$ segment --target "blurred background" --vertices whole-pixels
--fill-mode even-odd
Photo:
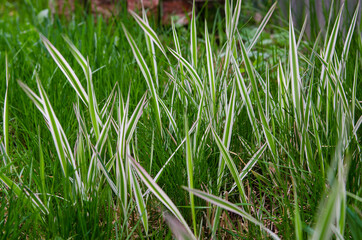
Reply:
[[[176,19],[177,24],[185,25],[189,22],[193,1],[191,0],[24,0],[0,0],[0,18],[2,12],[6,9],[8,4],[13,5],[20,5],[27,4],[38,9],[45,8],[49,8],[53,14],[56,13],[67,16],[71,16],[73,12],[81,9],[84,13],[100,14],[104,17],[116,16],[122,12],[122,9],[137,11],[142,8],[142,3],[148,11],[149,17],[153,18],[155,22],[162,25],[169,25],[172,17]],[[336,15],[342,4],[346,5],[344,9],[345,14],[343,14],[344,22],[349,23],[355,8],[359,0],[279,0],[278,16],[280,24],[288,20],[288,15],[289,3],[291,7],[294,23],[299,29],[303,26],[304,21],[306,20],[306,32],[308,37],[315,38],[318,33],[325,30],[326,23]],[[275,0],[243,0],[243,10],[244,18],[249,18],[257,23],[262,19],[262,13],[268,10]],[[195,0],[195,4],[198,12],[211,21],[217,9],[222,8],[225,0]],[[342,24],[341,28],[347,28]]]

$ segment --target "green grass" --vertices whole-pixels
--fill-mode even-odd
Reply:
[[[250,20],[245,14],[257,10],[248,8],[251,4],[238,1],[226,2],[225,7],[216,9],[213,23],[201,18],[209,14],[206,9],[192,16],[190,26],[160,26],[145,14],[128,13],[123,9],[119,15],[108,19],[84,14],[80,8],[70,16],[46,14],[47,1],[0,1],[0,70],[0,102],[1,108],[0,151],[0,238],[61,239],[173,239],[208,239],[212,237],[232,239],[258,239],[262,238],[305,239],[355,238],[361,234],[362,162],[361,145],[362,125],[362,84],[358,77],[362,70],[360,27],[356,13],[348,22],[337,16],[331,19],[327,34],[310,40],[287,19],[280,21],[278,6],[270,4],[270,9],[260,10],[265,19],[258,23]],[[343,34],[338,25],[347,26]]]

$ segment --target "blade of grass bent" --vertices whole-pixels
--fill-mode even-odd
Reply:
[[[167,56],[163,46],[157,35],[154,30],[150,27],[148,23],[146,22],[134,12],[132,11],[130,11],[130,13],[139,25],[144,31],[152,40],[157,46],[161,51],[166,58],[167,58]]]
[[[216,142],[219,149],[222,155],[224,160],[227,165],[232,176],[238,188],[240,197],[244,203],[247,203],[247,200],[243,186],[239,177],[239,174],[236,166],[228,151],[228,150],[223,143],[213,128],[211,127],[212,132],[214,137],[215,142]]]
[[[242,171],[241,171],[239,176],[240,180],[241,181],[242,181],[254,166],[257,163],[261,156],[264,152],[267,146],[265,143],[264,143],[259,150],[256,151],[249,161],[245,166]],[[237,187],[235,183],[234,183],[232,187],[229,192],[230,193]]]
[[[201,79],[194,68],[178,53],[170,48],[167,49],[184,65],[184,66],[191,76],[194,84],[199,95],[200,97],[203,89],[203,85]]]
[[[96,140],[98,140],[99,136],[99,123],[101,123],[99,116],[98,112],[99,114],[98,106],[95,95],[92,79],[92,72],[89,64],[89,60],[87,58],[87,61],[71,41],[68,37],[64,36],[63,37],[67,43],[70,50],[72,54],[81,66],[85,75],[87,82],[87,91],[88,97],[87,101],[88,109],[89,110],[93,128],[96,136]]]
[[[196,239],[192,232],[188,226],[187,223],[175,205],[172,201],[167,195],[157,184],[147,172],[143,169],[139,163],[134,160],[130,155],[129,158],[131,164],[136,171],[138,175],[143,182],[154,195],[165,205],[168,209],[183,225],[189,234],[192,239]]]
[[[165,104],[159,96],[158,95],[158,100],[162,107],[165,111],[175,132],[176,133],[178,133],[178,129],[175,121],[171,113]]]
[[[40,37],[43,43],[52,57],[53,59],[64,74],[73,88],[74,88],[81,100],[86,104],[87,104],[88,95],[87,94],[81,84],[73,69],[72,69],[68,63],[60,53],[50,42],[46,37],[41,34],[40,33]]]
[[[148,51],[151,59],[152,59],[151,64],[152,62],[152,68],[157,89],[159,88],[158,73],[156,56],[154,44],[153,42],[147,33],[145,33],[146,42]],[[142,13],[143,19],[147,25],[148,27],[149,25],[147,17],[147,14],[144,8],[142,6]]]
[[[138,181],[137,181],[133,170],[131,170],[130,173],[131,173],[130,176],[133,190],[134,190],[136,201],[139,213],[142,219],[142,221],[146,234],[148,234],[148,216],[147,212],[146,205],[143,198],[140,185],[139,185]]]
[[[280,238],[273,232],[269,229],[267,228],[260,222],[252,216],[246,212],[244,211],[236,205],[230,202],[216,196],[194,189],[190,189],[183,187],[184,189],[193,193],[197,196],[224,209],[232,212],[244,218],[258,226],[263,230],[267,232],[273,239],[279,240]]]
[[[152,77],[146,63],[139,50],[135,42],[130,34],[123,24],[122,23],[122,27],[128,41],[130,45],[137,62],[145,78],[152,97],[154,106],[156,109],[155,108],[157,122],[159,126],[161,135],[162,137],[162,125],[161,116],[156,89],[153,82]]]
[[[145,93],[140,100],[134,110],[130,118],[127,123],[127,128],[125,136],[127,140],[127,144],[128,143],[130,142],[137,125],[138,121],[140,118],[143,112],[144,107],[146,106],[147,100],[146,98],[147,94],[148,93]]]
[[[251,41],[247,49],[247,52],[250,52],[254,45],[255,45],[264,29],[271,17],[276,7],[278,2],[276,1],[271,7],[263,19],[258,28]]]
[[[18,197],[20,197],[24,196],[28,201],[32,203],[35,208],[39,210],[44,214],[49,214],[49,210],[47,208],[43,203],[38,197],[37,195],[33,193],[28,189],[24,188],[22,189],[14,182],[9,178],[6,176],[1,172],[0,173],[0,178],[1,182],[14,192]]]
[[[59,122],[51,105],[47,95],[40,81],[36,75],[37,83],[40,95],[43,101],[43,105],[45,115],[44,117],[48,120],[49,128],[53,138],[54,143],[56,147],[63,172],[66,178],[70,177],[69,176],[67,168],[67,157],[69,162],[73,168],[76,179],[77,186],[80,194],[84,193],[83,192],[83,185],[73,156],[72,151],[69,144],[62,127]]]

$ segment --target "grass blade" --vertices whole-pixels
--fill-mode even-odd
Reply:
[[[139,163],[134,160],[130,155],[129,158],[130,162],[140,178],[147,187],[168,209],[182,224],[188,232],[191,239],[196,239],[192,232],[188,226],[187,223],[177,208],[172,201],[167,195],[157,184],[147,172],[143,169]]]
[[[302,128],[301,127],[302,122],[303,106],[301,92],[302,86],[301,86],[299,70],[298,55],[296,41],[294,33],[293,21],[291,12],[290,8],[289,15],[289,57],[291,66],[290,71],[291,69],[291,85],[292,97],[296,119],[298,129]]]
[[[277,156],[274,139],[272,135],[262,107],[260,97],[258,92],[257,81],[254,73],[254,69],[250,60],[248,56],[244,45],[241,39],[240,38],[242,56],[246,67],[246,70],[251,82],[253,92],[256,98],[256,100],[260,117],[265,137],[266,137],[267,143],[274,157],[276,157]]]
[[[257,151],[255,153],[248,162],[240,173],[239,177],[240,179],[240,181],[242,181],[254,166],[257,163],[261,156],[264,152],[267,146],[266,144],[263,144],[261,148]],[[233,186],[230,190],[229,193],[230,193],[236,188],[236,184],[233,184]]]
[[[136,201],[139,213],[142,219],[142,221],[146,234],[148,234],[148,216],[147,212],[146,205],[143,198],[140,186],[135,176],[133,171],[131,169],[130,174],[131,172],[130,176],[133,190],[134,190]]]
[[[187,170],[188,184],[188,188],[192,189],[194,188],[193,179],[193,174],[194,168],[192,154],[193,156],[193,151],[192,151],[190,138],[188,126],[188,122],[186,114],[185,115],[185,124],[186,144],[186,162]],[[195,208],[194,197],[192,193],[189,194],[191,208],[192,218],[194,231],[194,235],[197,236],[196,217]]]
[[[131,116],[127,123],[127,129],[125,135],[127,142],[128,143],[130,142],[137,125],[138,122],[143,112],[143,110],[146,105],[147,101],[146,96],[147,93],[145,93],[142,97],[138,103]]]
[[[144,31],[152,40],[161,51],[166,58],[167,58],[167,56],[164,48],[156,33],[154,31],[149,25],[147,22],[146,22],[134,12],[132,11],[130,11],[130,13],[139,25]]]
[[[9,143],[10,139],[9,138],[9,105],[8,100],[9,82],[9,78],[8,61],[7,52],[5,55],[5,70],[6,86],[4,102],[3,119],[3,132],[4,136],[5,154],[8,156],[10,156]]]
[[[194,68],[178,53],[170,48],[167,49],[184,65],[184,66],[191,76],[195,87],[196,87],[196,89],[199,94],[200,97],[203,89],[202,85],[203,86],[201,79]]]
[[[256,135],[256,140],[257,138],[259,142],[260,140],[260,136],[259,131],[257,125],[256,119],[249,93],[246,86],[238,65],[235,59],[232,55],[231,57],[234,68],[236,79],[236,80],[240,94],[242,97],[246,105],[248,116],[253,128],[253,131]]]
[[[247,200],[243,186],[239,177],[239,174],[236,166],[227,149],[213,128],[211,128],[215,141],[216,142],[221,153],[225,162],[226,163],[237,186],[239,191],[239,194],[243,202],[243,203],[247,203]]]
[[[25,188],[25,187],[22,189],[14,182],[9,178],[2,173],[0,171],[0,178],[1,182],[9,188],[19,197],[25,197],[28,201],[32,203],[35,209],[39,210],[44,214],[49,214],[49,210],[47,208],[43,203],[38,197],[37,195],[36,195],[28,189]]]
[[[155,112],[158,125],[160,129],[161,137],[162,135],[162,126],[161,115],[159,106],[158,102],[158,98],[155,86],[150,72],[149,69],[136,44],[132,37],[123,24],[122,26],[123,30],[130,45],[137,62],[145,78],[152,97],[154,106],[155,108]]]
[[[216,196],[210,194],[194,189],[189,189],[184,187],[184,189],[205,200],[222,208],[229,211],[239,215],[240,216],[244,218],[258,226],[263,230],[269,234],[273,239],[280,239],[276,234],[269,229],[267,228],[260,222],[252,216],[246,212],[244,211],[236,205],[220,198]]]
[[[100,132],[99,127],[100,120],[99,115],[98,105],[96,100],[92,79],[92,72],[89,64],[89,60],[87,58],[87,61],[75,46],[70,40],[68,37],[64,36],[63,37],[67,43],[70,50],[72,54],[81,66],[85,75],[87,82],[87,89],[88,97],[87,102],[94,131],[96,136],[96,140],[98,140]]]
[[[82,86],[79,80],[74,71],[68,63],[60,53],[51,43],[46,37],[41,34],[40,33],[40,37],[43,43],[52,57],[53,59],[64,74],[71,85],[77,93],[81,100],[87,105],[87,102],[88,96],[86,92]]]
[[[191,45],[191,58],[192,66],[195,68],[193,69],[197,69],[197,38],[196,19],[196,12],[195,14],[196,9],[195,4],[195,0],[193,0],[192,16],[191,21],[190,27]]]
[[[276,7],[278,2],[276,1],[271,7],[265,16],[260,24],[249,45],[247,49],[247,52],[250,52],[254,45],[255,45],[264,29],[272,15]]]
[[[212,47],[211,47],[209,35],[207,26],[207,22],[205,20],[205,35],[206,51],[207,63],[207,67],[209,83],[210,90],[212,102],[214,118],[216,118],[217,110],[216,88],[215,77],[214,68],[214,64],[212,51]]]

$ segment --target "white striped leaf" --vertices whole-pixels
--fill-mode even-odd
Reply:
[[[41,34],[40,33],[40,37],[45,46],[55,62],[64,74],[71,85],[75,90],[82,101],[87,105],[87,102],[88,96],[86,92],[82,86],[79,80],[74,71],[68,63],[61,54],[51,43],[46,37]]]
[[[184,189],[193,193],[197,196],[224,209],[239,215],[240,216],[244,218],[258,226],[263,230],[269,234],[273,239],[275,239],[279,240],[280,238],[273,232],[271,230],[267,228],[260,222],[252,216],[251,215],[244,211],[236,205],[219,197],[203,192],[199,190],[193,189],[189,189],[184,187]]]
[[[155,106],[155,111],[157,122],[159,126],[161,135],[162,135],[162,125],[161,116],[156,89],[153,82],[151,74],[147,65],[138,48],[137,49],[137,45],[128,31],[122,23],[122,27],[128,41],[130,45],[134,55],[143,75],[145,78],[153,100],[154,108]]]
[[[129,157],[130,163],[131,163],[133,167],[136,171],[139,177],[142,181],[155,196],[159,199],[176,218],[180,221],[187,231],[192,239],[196,239],[192,232],[187,224],[187,223],[175,205],[172,201],[167,195],[157,184],[141,165],[137,162],[130,156]]]

